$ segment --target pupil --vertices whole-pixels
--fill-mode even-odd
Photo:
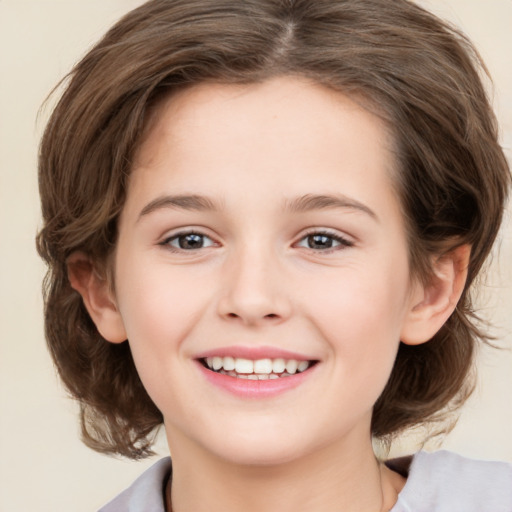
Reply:
[[[331,248],[332,246],[332,238],[328,236],[319,234],[315,234],[317,235],[312,235],[308,236],[308,243],[311,248]]]
[[[192,234],[188,234],[179,237],[179,245],[181,249],[192,249],[201,248],[203,244],[203,239],[202,235]]]

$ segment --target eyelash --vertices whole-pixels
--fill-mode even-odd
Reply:
[[[354,245],[351,241],[339,235],[334,233],[327,230],[312,230],[306,233],[299,241],[299,243],[311,237],[320,236],[328,238],[339,244],[338,246],[327,248],[329,249],[320,249],[306,248],[316,253],[329,254],[336,251],[351,247]]]
[[[178,241],[182,237],[194,235],[203,239],[207,239],[212,240],[213,243],[208,246],[216,245],[210,237],[198,231],[190,230],[192,231],[183,231],[168,237],[159,244],[160,245],[165,247],[172,252],[179,253],[194,252],[198,249],[186,249],[178,247],[173,247],[171,244],[172,241]],[[203,249],[206,247],[200,247],[199,249]]]
[[[159,245],[163,246],[172,252],[177,253],[191,253],[201,249],[208,248],[217,244],[208,236],[198,231],[191,230],[177,233],[160,242]],[[318,236],[325,237],[337,243],[338,245],[334,247],[330,247],[326,249],[316,249],[307,247],[305,248],[316,253],[329,254],[336,251],[353,246],[354,243],[341,236],[326,230],[312,230],[304,235],[299,241],[298,243],[308,239],[308,238]],[[172,246],[170,242],[177,241],[182,237],[186,237],[188,236],[194,236],[201,237],[202,241],[209,239],[212,243],[205,247],[193,248],[186,249]]]

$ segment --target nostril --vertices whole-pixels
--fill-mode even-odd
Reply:
[[[278,318],[279,316],[279,315],[272,313],[264,315],[264,318],[272,319],[274,318]],[[240,318],[240,315],[232,312],[227,314],[228,317],[231,318],[235,319],[236,318]]]

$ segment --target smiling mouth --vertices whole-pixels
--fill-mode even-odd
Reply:
[[[200,360],[204,367],[214,372],[236,378],[240,379],[257,380],[273,380],[292,376],[298,373],[303,373],[319,361],[311,360],[281,359],[283,358],[269,359],[271,358],[254,360],[225,356],[227,357],[208,357]]]

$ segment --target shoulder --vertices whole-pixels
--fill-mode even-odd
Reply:
[[[157,462],[143,473],[133,484],[97,512],[165,512],[164,497],[164,487],[172,471],[171,462],[170,458],[167,457]]]
[[[433,510],[440,512],[512,512],[512,464],[503,462],[474,460],[446,451],[440,451],[433,453],[419,452],[413,458],[411,463],[407,482],[399,497],[396,512],[429,512]]]

